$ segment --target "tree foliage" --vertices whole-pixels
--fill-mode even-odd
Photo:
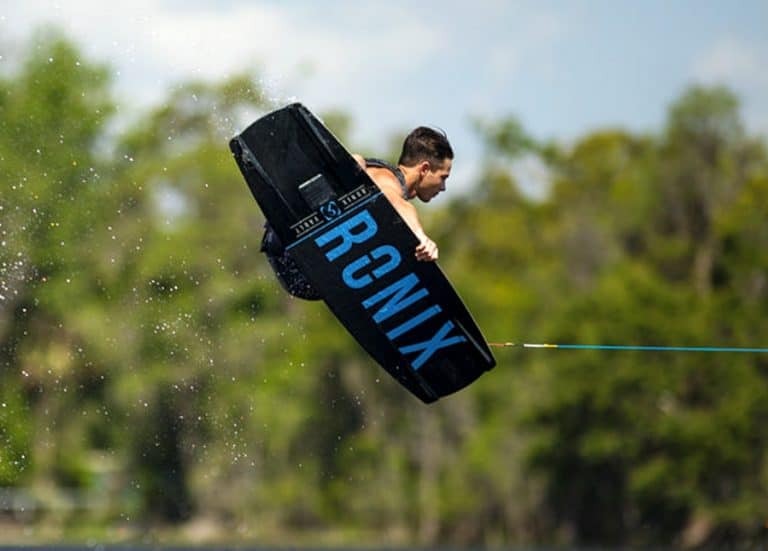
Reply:
[[[414,400],[371,361],[321,305],[291,299],[275,282],[259,251],[263,220],[227,150],[227,139],[271,106],[253,78],[240,75],[218,83],[190,82],[173,90],[161,105],[116,127],[110,69],[88,59],[64,36],[34,36],[16,69],[0,78],[0,485],[32,501],[35,515],[16,520],[41,534],[76,537],[86,529],[111,540],[138,538],[145,532],[184,534],[207,522],[218,540],[509,545],[539,543],[691,544],[753,541],[761,536],[768,504],[768,358],[753,354],[735,355],[500,350],[498,367],[469,388],[428,408]],[[763,346],[768,329],[768,152],[763,141],[745,132],[735,95],[723,88],[692,88],[671,105],[665,127],[652,136],[602,128],[568,146],[534,141],[514,117],[475,124],[488,154],[473,191],[423,211],[429,233],[441,246],[441,263],[490,339],[610,344]],[[515,160],[532,155],[547,168],[547,194],[532,198],[518,184]],[[340,110],[324,117],[343,141],[353,122]]]

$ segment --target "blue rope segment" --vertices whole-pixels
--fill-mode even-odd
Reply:
[[[488,343],[489,346],[496,347],[546,348],[551,349],[592,350],[635,351],[687,352],[726,353],[768,353],[768,348],[730,347],[705,347],[683,346],[655,346],[633,345],[601,345],[579,344],[538,344],[505,342],[507,343]]]
[[[564,344],[562,345],[556,345],[557,348],[579,350],[614,350],[637,351],[658,351],[681,352],[712,352],[735,353],[768,353],[768,348],[750,348],[728,347],[700,347],[678,346],[645,346],[623,345],[582,345]]]

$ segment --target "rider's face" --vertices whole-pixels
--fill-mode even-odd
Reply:
[[[427,202],[446,189],[446,181],[450,174],[452,166],[452,160],[447,158],[437,165],[426,163],[422,170],[422,177],[417,189],[417,195],[420,200]]]

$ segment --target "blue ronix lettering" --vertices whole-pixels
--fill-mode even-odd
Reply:
[[[397,326],[383,329],[389,341],[406,340],[408,335],[423,334],[428,324],[433,330],[439,327],[432,337],[422,342],[398,345],[399,352],[404,355],[415,355],[410,366],[417,371],[439,350],[468,340],[463,334],[450,334],[455,328],[454,322],[440,318],[443,311],[440,305],[427,303],[421,306],[419,313],[409,312],[405,320],[400,316]],[[362,306],[369,311],[377,307],[372,315],[373,321],[380,326],[389,319],[411,307],[430,295],[415,272],[410,272],[363,300]],[[393,245],[379,245],[349,261],[340,274],[346,287],[353,289],[362,289],[389,274],[398,278],[397,268],[402,264],[402,255]],[[328,261],[332,262],[350,252],[354,245],[365,243],[377,234],[379,228],[369,210],[363,210],[315,238],[315,243],[321,248],[325,248],[324,254]],[[413,331],[419,327],[423,327],[418,331]]]
[[[410,273],[362,302],[365,309],[369,309],[374,305],[390,297],[384,305],[373,315],[373,319],[379,324],[424,297],[428,295],[428,290],[421,288],[409,295],[409,294],[420,282],[416,274]]]
[[[394,329],[387,332],[387,337],[392,340],[410,331],[424,322],[442,311],[441,307],[438,305],[433,305],[417,315],[411,318]]]
[[[328,244],[340,240],[340,243],[326,253],[325,256],[329,261],[333,261],[351,250],[353,244],[362,243],[374,236],[377,232],[378,228],[376,223],[368,210],[364,210],[341,223],[316,238],[315,242],[318,246],[323,247]]]
[[[399,349],[401,353],[406,354],[419,352],[419,355],[411,364],[414,370],[418,370],[437,350],[468,341],[463,335],[449,336],[449,332],[455,327],[452,321],[446,321],[439,331],[428,341],[402,347]]]
[[[380,324],[428,295],[428,291],[424,287],[414,290],[421,283],[416,274],[410,273],[362,302],[363,306],[367,309],[386,300],[385,304],[376,311],[373,316],[374,321]],[[466,337],[462,335],[450,335],[451,330],[456,326],[449,320],[444,322],[438,331],[429,340],[399,347],[399,351],[404,355],[417,353],[419,355],[410,363],[413,369],[418,371],[438,350],[467,341]],[[392,341],[410,332],[417,327],[441,313],[443,309],[438,305],[431,305],[425,309],[386,333],[387,338]]]
[[[371,264],[371,256],[375,261],[385,257],[385,263],[371,270],[374,278],[378,279],[395,269],[400,264],[401,258],[400,253],[393,247],[389,245],[383,245],[371,251],[370,255],[366,254],[355,260],[345,267],[342,274],[342,279],[347,286],[354,289],[359,289],[368,285],[373,282],[373,278],[369,274],[358,275],[363,269]]]

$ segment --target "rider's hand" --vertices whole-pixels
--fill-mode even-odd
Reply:
[[[415,255],[418,261],[433,261],[437,260],[439,254],[437,245],[430,239],[426,235],[422,234],[420,243],[416,248]]]

